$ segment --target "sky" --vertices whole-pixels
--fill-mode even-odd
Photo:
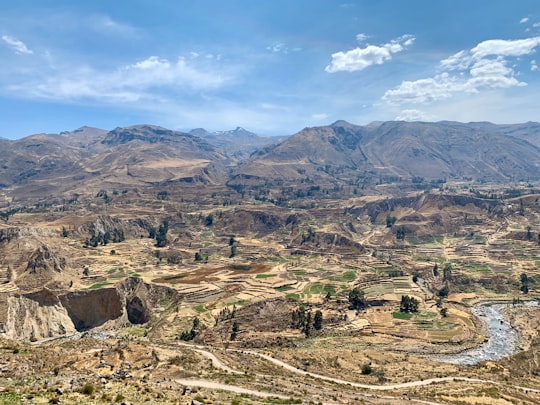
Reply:
[[[306,127],[327,125],[340,119],[361,125],[376,121],[398,120],[421,121],[490,121],[496,123],[540,122],[540,0],[342,0],[115,0],[74,1],[70,0],[0,0],[0,137],[15,139],[31,134],[70,131],[86,125],[109,130],[121,126],[151,124],[182,131],[200,127],[212,131],[235,129],[237,125],[262,135],[291,135]]]

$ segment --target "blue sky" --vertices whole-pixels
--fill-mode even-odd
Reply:
[[[19,1],[0,1],[0,136],[12,139],[39,132],[57,133],[87,125],[105,129],[144,123],[185,131],[202,126],[209,130],[226,130],[240,126],[257,133],[269,135],[292,134],[307,126],[327,125],[341,118],[360,125],[379,120],[425,120],[490,121],[501,124],[540,120],[540,2],[536,0],[364,0],[360,1],[304,0],[291,1],[215,0]]]

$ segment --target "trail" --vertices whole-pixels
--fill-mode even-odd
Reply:
[[[388,391],[398,389],[418,387],[439,383],[450,382],[464,382],[482,384],[489,384],[509,387],[528,392],[540,393],[540,389],[531,388],[514,385],[503,384],[497,381],[480,379],[461,376],[456,376],[440,377],[401,383],[382,385],[364,384],[327,376],[302,370],[285,362],[265,354],[249,350],[232,350],[239,353],[247,353],[264,359],[293,373],[317,379],[350,386],[363,389],[379,391]],[[236,374],[243,374],[242,372],[232,369],[223,363],[212,353],[206,350],[205,346],[197,346],[186,344],[181,345],[186,346],[212,360],[215,367],[228,372],[232,372]],[[194,380],[185,380],[195,385]]]

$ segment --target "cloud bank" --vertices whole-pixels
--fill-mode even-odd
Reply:
[[[442,72],[432,77],[411,81],[403,81],[398,87],[386,91],[382,99],[390,104],[402,104],[409,103],[418,104],[451,98],[457,93],[478,93],[483,90],[527,86],[526,82],[517,79],[518,73],[513,60],[535,53],[536,48],[540,46],[540,36],[516,40],[505,40],[495,39],[481,42],[469,50],[463,50],[439,62],[439,68]],[[536,64],[531,61],[530,69],[534,71]]]

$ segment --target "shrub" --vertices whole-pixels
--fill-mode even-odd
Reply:
[[[91,384],[86,384],[81,388],[80,392],[85,395],[92,395],[94,392],[94,386]]]

